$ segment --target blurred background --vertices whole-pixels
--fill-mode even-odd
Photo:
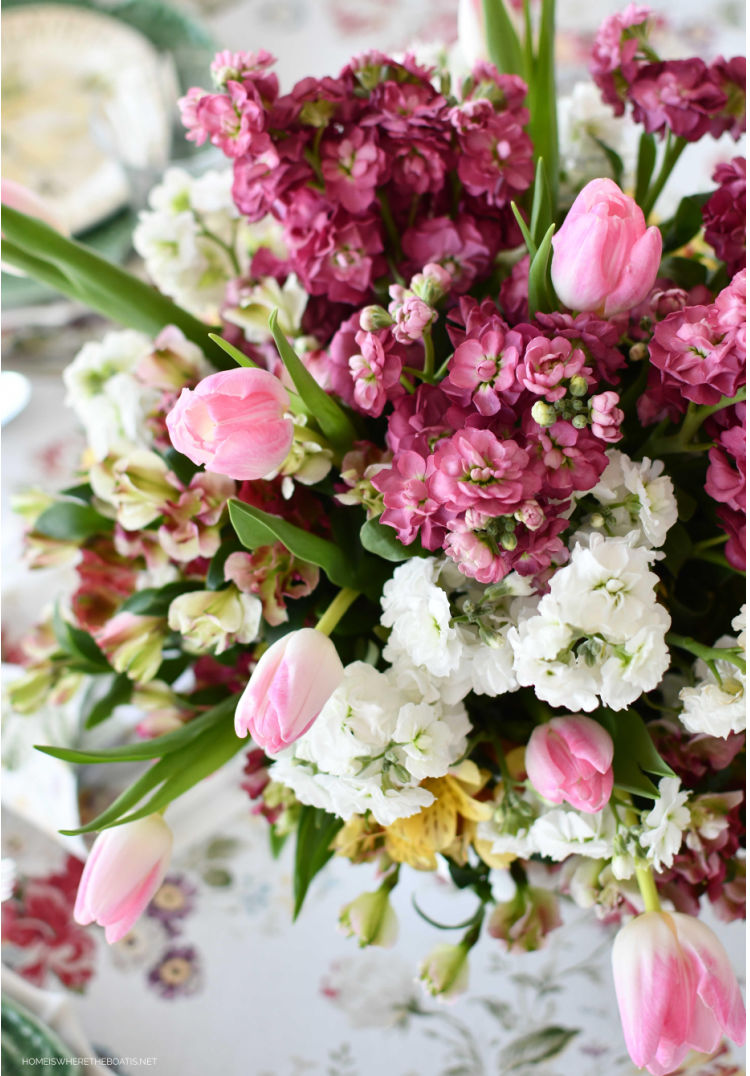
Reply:
[[[436,942],[435,932],[409,906],[412,895],[432,918],[458,924],[468,913],[461,894],[435,875],[396,890],[402,936],[395,952],[359,951],[335,931],[339,907],[373,884],[372,868],[334,863],[319,877],[299,922],[291,927],[291,866],[288,853],[271,861],[264,819],[253,817],[242,785],[242,757],[184,798],[170,815],[178,844],[172,870],[145,917],[123,941],[109,948],[97,928],[79,928],[71,919],[84,845],[56,836],[58,826],[99,809],[114,792],[94,775],[33,752],[34,742],[70,742],[78,721],[72,705],[24,719],[5,709],[3,807],[3,1062],[8,1073],[27,1072],[19,1060],[32,1041],[41,1056],[106,1058],[109,1070],[128,1074],[149,1066],[161,1076],[302,1076],[309,1073],[330,1076],[471,1076],[508,1072],[538,1076],[594,1076],[633,1072],[622,1043],[608,964],[610,934],[578,910],[542,953],[507,957],[486,944],[474,952],[470,993],[450,1008],[425,999],[413,979],[417,962]],[[456,41],[456,0],[178,0],[48,1],[4,0],[2,78],[3,174],[45,196],[72,233],[108,257],[143,274],[130,239],[149,192],[170,164],[199,174],[227,163],[216,149],[190,146],[182,135],[175,100],[192,85],[209,86],[208,66],[216,48],[267,50],[276,56],[283,91],[304,75],[336,74],[353,53],[373,48],[389,52]],[[12,678],[20,640],[47,603],[68,586],[65,569],[29,572],[21,562],[22,523],[10,512],[10,498],[31,485],[53,490],[68,484],[85,443],[66,407],[61,372],[85,343],[110,328],[104,321],[25,278],[3,273],[3,366],[0,400],[4,428],[2,634],[6,678]],[[652,5],[663,20],[660,42],[664,56],[730,57],[744,51],[744,4],[727,0],[707,7],[704,0],[671,0]],[[569,134],[593,35],[603,18],[624,6],[616,0],[560,0],[558,49],[560,130]],[[683,192],[709,189],[714,165],[745,150],[733,142],[691,145],[659,208],[666,213]],[[691,1071],[723,1076],[744,1071],[738,1050]],[[743,928],[720,925],[720,935],[742,971]],[[131,728],[134,718],[125,709],[118,721],[106,723],[109,737]],[[110,781],[123,777],[108,766]]]

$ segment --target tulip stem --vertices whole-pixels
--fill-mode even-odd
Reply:
[[[359,591],[346,587],[341,589],[326,610],[316,625],[316,630],[330,637],[330,635],[350,606],[359,595]]]
[[[644,903],[645,912],[661,911],[661,906],[652,869],[649,867],[644,867],[636,866],[636,877],[638,884]]]
[[[647,221],[676,163],[687,144],[687,140],[681,137],[673,137],[671,132],[668,132],[661,168],[658,175],[646,194],[642,208],[644,216]]]

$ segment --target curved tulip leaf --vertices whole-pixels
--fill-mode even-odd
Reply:
[[[353,424],[341,406],[321,388],[296,354],[278,325],[278,311],[274,309],[268,321],[279,354],[304,404],[334,448],[342,454],[347,451],[357,434]]]
[[[320,808],[302,806],[297,832],[294,874],[294,910],[293,917],[295,921],[301,910],[310,884],[315,876],[333,855],[332,842],[343,823],[342,819],[328,813]]]
[[[55,540],[75,542],[82,542],[93,536],[112,530],[114,526],[114,520],[106,518],[87,503],[72,501],[58,501],[41,513],[34,525],[33,531]]]
[[[422,547],[418,540],[406,546],[400,542],[396,533],[392,527],[382,524],[377,519],[370,519],[363,524],[359,532],[361,544],[365,549],[383,559],[393,562],[399,562],[404,561],[414,556],[430,556],[429,552]]]
[[[529,272],[529,314],[532,319],[537,312],[549,312],[559,305],[552,286],[550,277],[551,241],[556,225],[551,224],[530,263]]]
[[[524,59],[518,34],[505,6],[504,0],[483,0],[483,10],[485,34],[490,59],[501,73],[524,75]]]

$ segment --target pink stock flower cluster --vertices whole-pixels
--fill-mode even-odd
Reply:
[[[270,55],[221,53],[213,68],[218,93],[192,89],[180,104],[189,139],[199,144],[209,139],[234,161],[234,198],[241,212],[252,221],[271,213],[283,226],[289,261],[277,267],[280,273],[294,272],[311,296],[325,296],[328,302],[355,305],[365,302],[388,267],[386,250],[406,277],[431,261],[441,263],[450,274],[455,291],[464,291],[489,270],[492,254],[506,236],[516,243],[520,237],[508,204],[528,187],[533,179],[532,144],[524,129],[529,117],[523,105],[527,86],[515,76],[500,76],[488,65],[478,67],[462,102],[452,105],[430,82],[430,72],[408,56],[401,65],[375,51],[351,60],[337,78],[303,78],[288,94],[280,95],[276,76],[269,72]],[[367,364],[384,362],[376,343],[370,342]],[[453,203],[451,175],[460,194]]]
[[[509,326],[494,303],[463,297],[452,315],[454,323],[450,331],[455,350],[441,385],[425,385],[397,399],[388,420],[387,442],[394,459],[372,476],[372,485],[382,493],[385,507],[380,521],[394,528],[405,546],[418,538],[428,550],[443,549],[464,573],[484,583],[497,582],[512,570],[536,577],[568,555],[559,534],[567,527],[571,493],[593,488],[606,466],[606,447],[619,439],[623,416],[616,391],[599,391],[601,380],[612,381],[623,360],[614,345],[620,333],[593,315],[540,314],[541,326],[525,323]]]
[[[744,157],[736,157],[730,162],[719,164],[712,177],[720,185],[703,208],[703,216],[706,240],[713,248],[718,258],[726,262],[728,274],[732,276],[745,266],[746,258],[746,161]]]
[[[644,125],[646,132],[663,135],[669,132],[690,142],[696,141],[708,134],[716,139],[728,131],[736,141],[745,129],[745,57],[734,57],[728,61],[719,56],[710,66],[697,57],[681,60],[661,60],[649,44],[649,35],[655,16],[649,8],[630,3],[623,11],[608,17],[597,31],[589,70],[606,103],[610,104],[617,115],[622,115],[629,102],[635,121]]]

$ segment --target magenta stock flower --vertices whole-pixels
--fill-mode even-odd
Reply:
[[[451,510],[460,510],[475,506],[498,516],[512,510],[539,489],[541,483],[537,474],[529,469],[529,454],[511,439],[500,441],[490,430],[465,428],[440,444],[435,453],[435,471],[430,480],[429,486],[432,496]]]
[[[661,258],[662,242],[659,228],[646,228],[643,212],[633,199],[624,194],[611,179],[596,179],[586,185],[575,200],[560,230],[552,239],[553,253],[551,264],[552,282],[561,301],[574,310],[597,311],[607,317],[629,309],[643,300],[654,283]]]
[[[709,450],[709,465],[706,476],[706,491],[713,500],[725,504],[731,509],[738,512],[745,512],[746,480],[746,447],[745,404],[739,404],[736,409],[742,414],[742,424],[723,430],[719,437],[717,446]]]
[[[143,819],[106,829],[97,837],[86,862],[79,886],[74,913],[77,922],[85,925],[94,921],[105,927],[106,940],[111,944],[123,938],[136,922],[163,881],[168,866],[172,844],[172,833],[160,814],[154,814]]]
[[[525,350],[522,363],[517,372],[518,380],[526,389],[550,402],[557,401],[566,395],[567,387],[564,383],[577,375],[587,381],[591,380],[592,369],[586,365],[586,356],[580,348],[574,348],[570,341],[563,337],[556,337],[551,340],[540,336],[530,341]]]
[[[496,316],[487,325],[487,329],[477,338],[468,339],[459,345],[450,361],[447,380],[448,385],[460,391],[462,402],[467,403],[471,400],[478,411],[484,416],[495,415],[502,408],[499,393],[504,393],[506,398],[515,385],[517,368],[523,351],[524,340],[520,333],[510,329]],[[510,393],[510,399],[518,398],[518,390]]]
[[[612,791],[614,778],[612,768],[614,748],[610,735],[598,722],[581,714],[567,717],[554,718],[533,730],[526,748],[525,765],[528,777],[537,792],[552,803],[569,802],[575,809],[590,813],[599,812],[608,802]]]
[[[745,1040],[745,1013],[738,985],[725,950],[711,930],[699,920],[685,914],[650,911],[635,918],[620,930],[615,940],[612,955],[614,979],[626,1045],[636,1067],[646,1067],[653,1076],[664,1076],[675,1071],[691,1050],[709,1054],[714,1053],[724,1033],[739,1045]]]
[[[702,209],[706,241],[712,246],[718,257],[727,263],[727,271],[731,276],[743,268],[746,258],[746,161],[744,157],[736,157],[731,162],[719,164],[711,177],[720,185]]]
[[[334,644],[326,635],[312,628],[303,628],[281,637],[263,653],[237,705],[235,713],[235,731],[240,738],[251,734],[254,741],[268,753],[275,754],[302,736],[313,723],[327,701],[342,681],[344,670]]]
[[[664,381],[677,385],[685,398],[699,404],[714,405],[724,396],[733,397],[744,382],[745,356],[744,272],[737,275],[731,285],[722,291],[711,306],[690,306],[671,314],[656,326],[649,348],[651,363],[660,370]]]
[[[321,147],[321,169],[326,186],[326,193],[333,202],[338,201],[349,211],[356,214],[365,211],[376,198],[376,188],[383,177],[386,161],[385,153],[379,148],[372,132],[366,133],[361,128],[353,128],[340,138],[324,140]]]
[[[649,8],[630,3],[625,9],[604,20],[596,34],[589,69],[594,80],[601,90],[604,101],[613,107],[616,115],[622,115],[624,111],[625,92],[638,71],[637,55],[648,32],[650,19],[654,14]]]
[[[204,464],[208,471],[240,480],[261,478],[277,469],[284,462],[291,446],[293,435],[293,421],[287,414],[290,404],[288,393],[277,379],[265,370],[241,367],[213,374],[202,380],[194,390],[184,389],[166,420],[170,438],[174,447],[197,464]]]
[[[603,393],[591,397],[589,401],[590,409],[591,428],[593,433],[602,440],[609,443],[617,442],[622,438],[621,425],[625,418],[625,413],[616,405],[620,402],[617,392],[609,390]]]
[[[666,130],[689,141],[697,141],[710,130],[712,116],[723,109],[727,102],[727,97],[713,80],[706,64],[698,58],[650,63],[643,66],[628,91],[633,107],[633,118],[650,133],[662,133]]]

